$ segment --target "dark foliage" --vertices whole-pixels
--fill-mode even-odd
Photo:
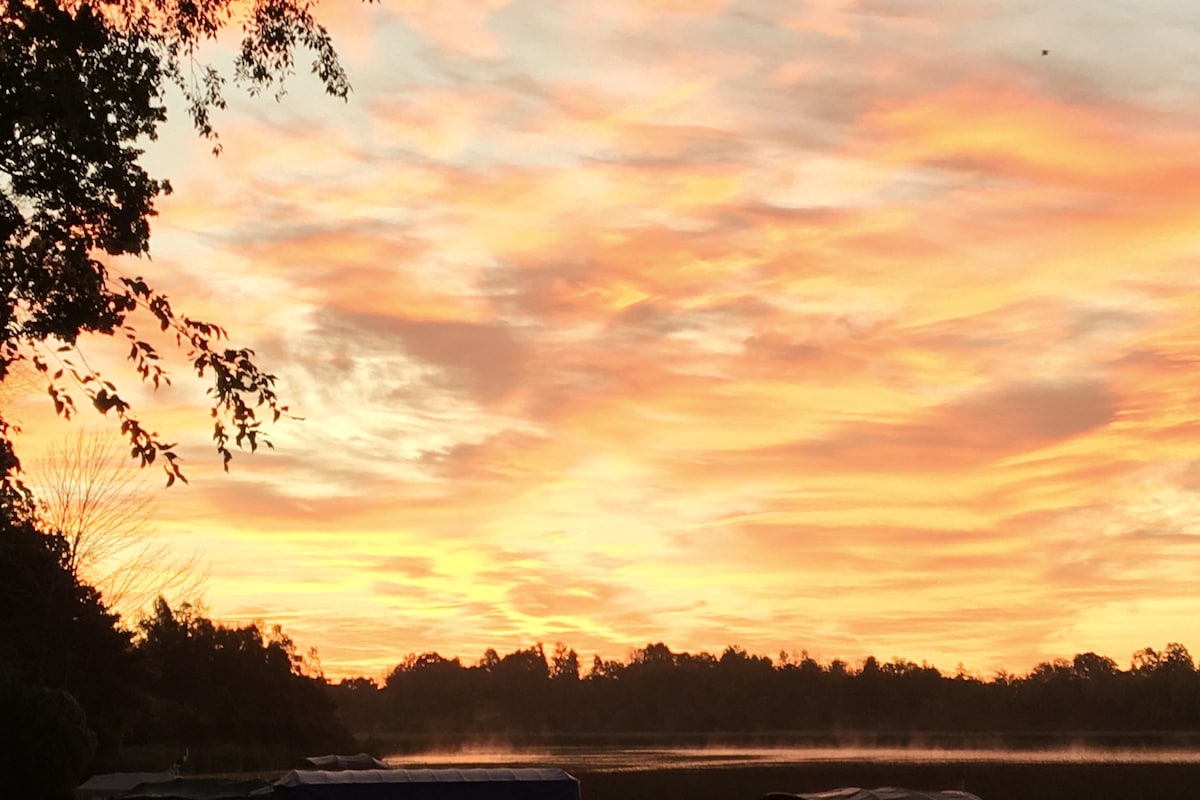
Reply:
[[[1145,732],[1200,731],[1200,677],[1185,647],[1170,643],[1162,653],[1149,648],[1134,655],[1130,670],[1122,671],[1113,660],[1093,653],[1041,664],[1022,678],[1003,674],[986,681],[963,674],[944,675],[934,667],[901,660],[883,663],[872,657],[854,669],[839,661],[822,664],[807,656],[772,660],[731,645],[721,655],[676,653],[660,642],[633,652],[627,663],[595,659],[590,674],[580,677],[574,652],[559,643],[548,660],[540,646],[501,657],[490,649],[477,664],[468,666],[434,653],[409,656],[392,671],[383,687],[347,681],[332,689],[344,714],[353,713],[355,731],[440,742],[501,735],[748,734],[763,736],[801,732],[834,736],[853,730],[900,742],[918,738],[1005,733],[1047,741],[1055,737],[1122,736]]]
[[[160,599],[153,615],[141,623],[138,650],[147,677],[143,687],[154,703],[134,739],[146,742],[175,742],[192,747],[225,743],[253,746],[279,746],[290,750],[293,756],[336,749],[346,745],[350,739],[335,717],[335,710],[323,677],[307,674],[304,658],[278,626],[266,631],[258,624],[230,627],[217,624],[186,605],[176,612]]]
[[[89,724],[100,737],[101,746],[112,746],[120,736],[124,713],[130,698],[129,679],[134,669],[129,633],[120,629],[117,617],[108,612],[95,589],[79,581],[69,567],[66,542],[61,536],[39,532],[28,517],[0,518],[0,671],[21,684],[68,692],[88,710]]]
[[[64,537],[35,527],[36,511],[27,494],[0,485],[0,720],[6,775],[18,773],[32,781],[18,797],[67,797],[96,757],[104,763],[120,765],[121,749],[133,745],[167,746],[173,752],[194,748],[197,764],[228,745],[246,745],[255,753],[272,754],[274,766],[313,752],[338,750],[350,745],[349,737],[337,720],[326,682],[278,626],[266,631],[260,624],[232,627],[216,624],[187,606],[176,612],[160,599],[153,616],[143,622],[137,640],[104,605],[99,594],[72,571]],[[142,767],[164,770],[170,761]]]
[[[4,776],[4,796],[35,800],[39,798],[69,799],[84,774],[95,747],[95,736],[87,726],[84,710],[69,693],[40,686],[31,686],[10,676],[0,676],[0,729],[5,745],[0,751],[0,768]]]

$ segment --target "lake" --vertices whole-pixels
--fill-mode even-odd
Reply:
[[[722,769],[737,767],[802,765],[817,763],[968,764],[984,763],[1005,764],[1200,764],[1200,749],[1063,747],[1025,750],[989,748],[817,747],[632,747],[624,748],[556,747],[522,750],[489,747],[389,757],[384,760],[396,767],[524,766],[570,764],[587,772]]]
[[[878,747],[554,747],[523,749],[492,747],[388,757],[388,763],[397,767],[559,766],[580,779],[584,800],[756,800],[769,791],[808,792],[848,786],[904,786],[928,789],[966,789],[986,800],[1142,800],[1200,796],[1200,750],[1189,748],[1133,748],[1059,747],[1036,749]]]

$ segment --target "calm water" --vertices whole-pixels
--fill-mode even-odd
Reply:
[[[589,772],[626,772],[797,765],[827,763],[922,764],[1200,764],[1200,749],[1163,749],[1068,747],[1033,750],[970,748],[961,749],[866,747],[715,747],[609,748],[563,747],[532,750],[508,750],[501,748],[469,749],[459,751],[387,757],[386,762],[395,767],[545,766],[557,766]]]

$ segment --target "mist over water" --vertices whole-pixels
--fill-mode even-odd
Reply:
[[[524,749],[484,748],[389,756],[384,760],[393,767],[557,766],[589,772],[623,772],[742,767],[781,766],[823,763],[934,764],[1200,764],[1200,749],[1144,748],[1103,748],[1092,746],[1073,746],[1038,749],[891,747],[760,747],[715,746],[711,747],[555,747]]]

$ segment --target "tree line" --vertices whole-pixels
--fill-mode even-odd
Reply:
[[[595,658],[585,673],[575,651],[560,643],[548,655],[541,645],[500,656],[492,649],[473,665],[434,653],[410,654],[380,684],[365,678],[344,680],[330,687],[343,721],[354,731],[399,741],[459,740],[492,736],[621,734],[873,732],[879,734],[1087,734],[1200,731],[1200,675],[1186,647],[1178,643],[1134,652],[1128,669],[1121,669],[1112,658],[1090,652],[1042,663],[1023,676],[1001,672],[988,680],[959,671],[946,675],[933,666],[897,659],[885,663],[872,656],[854,666],[838,659],[822,664],[805,653],[773,659],[730,645],[721,654],[676,652],[660,642],[633,651],[625,662]]]

